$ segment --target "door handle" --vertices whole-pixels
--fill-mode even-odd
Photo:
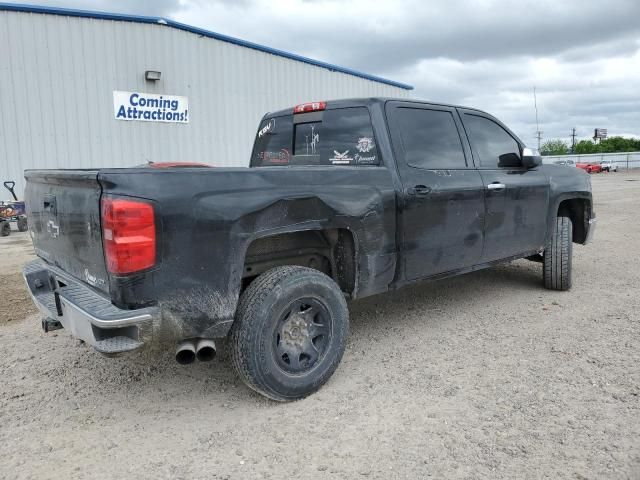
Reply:
[[[488,190],[496,191],[500,191],[505,190],[506,187],[505,184],[497,182],[493,182],[495,183],[488,184],[487,187]]]
[[[430,187],[423,185],[417,185],[409,189],[408,187],[405,192],[409,195],[422,196],[429,194],[431,191],[431,187]]]

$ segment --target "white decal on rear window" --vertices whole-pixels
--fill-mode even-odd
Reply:
[[[358,154],[357,153],[354,157],[357,164],[364,165],[372,165],[377,163],[376,159],[376,155],[368,156],[362,156]]]
[[[334,157],[330,159],[333,165],[334,164],[348,164],[352,163],[353,159],[353,157],[348,157],[349,150],[347,150],[341,153],[335,150],[334,151]]]
[[[275,129],[275,119],[271,119],[259,132],[258,134],[258,138],[260,138],[264,135]]]
[[[316,147],[319,143],[319,133],[315,133],[315,127],[313,124],[311,127],[311,131],[310,135],[305,135],[306,155],[316,155]]]
[[[375,146],[373,139],[369,137],[363,137],[359,138],[356,146],[357,150],[361,153],[367,153],[371,151]]]

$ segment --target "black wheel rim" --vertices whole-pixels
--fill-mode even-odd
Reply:
[[[313,369],[323,358],[331,342],[332,336],[332,328],[331,317],[326,307],[319,300],[312,298],[304,298],[295,301],[283,312],[274,331],[273,345],[276,362],[280,369],[290,374],[303,374]]]

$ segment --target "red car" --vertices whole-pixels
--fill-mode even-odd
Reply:
[[[585,170],[588,174],[594,173],[598,173],[602,172],[602,168],[599,164],[581,163],[576,163],[576,167]]]

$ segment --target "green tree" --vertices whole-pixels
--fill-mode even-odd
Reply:
[[[540,151],[541,155],[563,155],[569,153],[569,148],[566,142],[562,140],[558,139],[548,140],[541,146]]]
[[[589,140],[582,140],[577,142],[574,149],[574,153],[579,154],[599,153],[598,146],[593,141]]]
[[[576,143],[573,153],[578,154],[605,153],[626,152],[631,152],[640,151],[640,138],[628,138],[617,136],[613,136],[606,139],[601,140],[597,143],[590,139],[580,141]],[[554,139],[546,142],[541,146],[540,151],[542,155],[562,155],[570,153],[570,149],[568,145],[565,141],[558,139]]]
[[[576,144],[575,153],[579,154],[592,153],[608,153],[623,152],[640,151],[640,139],[632,138],[626,138],[618,136],[614,136],[602,140],[597,143],[591,140],[582,140]]]
[[[640,139],[628,138],[618,136],[614,136],[603,140],[599,142],[598,147],[598,152],[604,153],[617,152],[625,152],[636,151],[640,150]]]

